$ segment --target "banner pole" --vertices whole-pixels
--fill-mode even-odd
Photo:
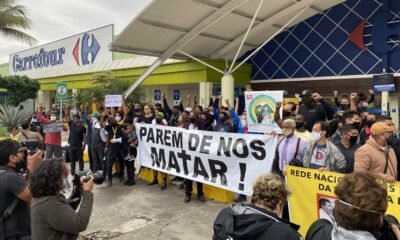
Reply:
[[[62,98],[60,98],[60,121],[62,121]]]

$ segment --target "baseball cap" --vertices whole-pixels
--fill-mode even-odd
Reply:
[[[391,133],[395,131],[395,128],[392,126],[388,126],[386,123],[382,122],[376,122],[378,123],[374,123],[371,128],[372,135],[379,135],[385,133]]]
[[[313,90],[307,89],[305,91],[304,89],[300,95],[300,97],[311,97],[313,92],[311,91]]]

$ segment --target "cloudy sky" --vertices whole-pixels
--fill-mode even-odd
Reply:
[[[50,42],[86,31],[110,24],[114,24],[114,32],[119,33],[124,29],[137,13],[141,11],[152,0],[16,0],[17,3],[26,7],[28,16],[32,22],[31,30],[26,31],[38,40],[38,45],[44,44]],[[9,54],[24,50],[31,47],[26,44],[20,43],[15,40],[6,38],[0,34],[0,64],[8,62]]]

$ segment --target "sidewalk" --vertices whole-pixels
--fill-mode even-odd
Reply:
[[[98,236],[92,239],[111,239],[107,237],[99,237],[101,234],[119,236],[113,239],[142,240],[146,239],[179,240],[204,240],[212,238],[212,230],[213,222],[220,209],[227,205],[209,201],[203,203],[198,201],[194,194],[190,203],[185,203],[184,198],[185,194],[183,190],[177,189],[176,185],[169,185],[167,190],[163,191],[157,186],[149,186],[139,179],[134,187],[127,187],[120,183],[116,178],[113,186],[109,188],[102,185],[95,186],[93,211],[88,229],[82,234],[87,235],[93,233]]]

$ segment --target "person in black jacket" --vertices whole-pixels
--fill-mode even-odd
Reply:
[[[249,239],[254,240],[264,240],[268,239],[279,240],[298,240],[302,239],[301,235],[297,232],[300,226],[284,221],[281,217],[284,205],[289,194],[287,187],[281,178],[275,174],[266,174],[258,177],[253,185],[253,194],[251,198],[251,204],[234,204],[221,210],[214,223],[213,230],[214,228],[213,240],[224,240],[228,239],[241,240]]]

